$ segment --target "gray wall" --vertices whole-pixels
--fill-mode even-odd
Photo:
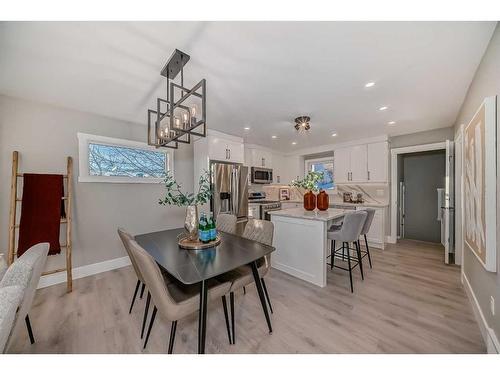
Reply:
[[[464,243],[464,251],[463,264],[464,272],[472,287],[486,320],[488,324],[494,331],[500,340],[500,220],[497,220],[497,261],[497,273],[492,273],[485,270]],[[456,121],[455,130],[457,131],[461,124],[467,124],[484,99],[489,96],[500,95],[500,26],[497,26],[489,45],[474,77]],[[498,189],[500,182],[499,175],[497,175],[497,218],[500,218],[499,201],[500,203],[500,189]],[[490,296],[494,296],[495,300],[496,317],[492,315],[490,309]],[[497,134],[500,134],[500,129],[497,123]],[[497,151],[498,149],[499,138],[497,138]]]
[[[447,128],[442,128],[404,135],[396,136],[390,138],[390,147],[394,148],[404,147],[441,142],[447,140],[452,140],[454,135],[454,127],[445,127]]]
[[[406,154],[402,156],[403,172],[403,179],[405,183],[405,229],[404,238],[430,242],[440,243],[441,239],[441,224],[437,219],[437,209],[438,205],[437,192],[436,188],[443,188],[445,183],[445,151],[432,151],[428,152]]]
[[[146,129],[144,125],[129,123],[99,116],[3,96],[0,96],[0,178],[2,182],[0,189],[0,252],[7,253],[8,237],[8,226],[12,151],[16,150],[20,151],[20,171],[64,173],[66,166],[66,156],[72,156],[74,160],[74,187],[73,264],[76,267],[126,256],[116,232],[117,227],[122,226],[134,234],[138,233],[182,226],[184,218],[183,208],[158,206],[157,202],[163,191],[163,187],[159,184],[78,183],[78,154],[77,131],[93,134],[140,141],[144,141]],[[192,190],[193,182],[193,150],[191,145],[182,145],[174,154],[175,175],[186,189]],[[47,267],[52,267],[64,261],[62,256],[51,256]]]

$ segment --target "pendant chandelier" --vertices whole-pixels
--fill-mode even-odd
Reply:
[[[206,137],[206,81],[204,78],[190,89],[184,86],[184,76],[183,71],[184,65],[189,61],[190,56],[180,50],[176,49],[163,68],[160,74],[166,78],[167,82],[166,98],[157,98],[156,105],[156,110],[148,109],[148,144],[157,147],[163,147],[177,149],[179,143],[190,143],[192,135]],[[173,82],[180,72],[180,83]]]

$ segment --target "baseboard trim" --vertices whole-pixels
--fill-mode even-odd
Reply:
[[[490,354],[500,354],[500,343],[494,331],[488,325],[484,315],[473,290],[468,279],[466,275],[462,271],[461,276],[461,280],[467,295],[472,305],[474,314],[479,325],[481,333],[487,347],[487,352]]]
[[[129,257],[127,256],[87,265],[79,267],[73,268],[73,280],[79,279],[85,277],[116,269],[121,268],[127,266],[131,264]],[[66,272],[64,271],[58,273],[42,276],[39,281],[37,288],[38,289],[66,282]]]

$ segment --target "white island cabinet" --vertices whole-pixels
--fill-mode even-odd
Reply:
[[[302,208],[292,208],[270,212],[271,220],[274,225],[274,238],[273,245],[276,249],[271,258],[272,267],[296,277],[322,287],[326,286],[327,265],[326,260],[330,250],[327,238],[327,231],[331,224],[344,216],[345,211],[340,209],[329,209],[325,211],[306,211]]]

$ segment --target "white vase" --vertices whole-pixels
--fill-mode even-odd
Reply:
[[[198,210],[197,205],[191,205],[186,207],[186,213],[184,227],[188,234],[188,238],[192,241],[196,241],[198,238]]]

